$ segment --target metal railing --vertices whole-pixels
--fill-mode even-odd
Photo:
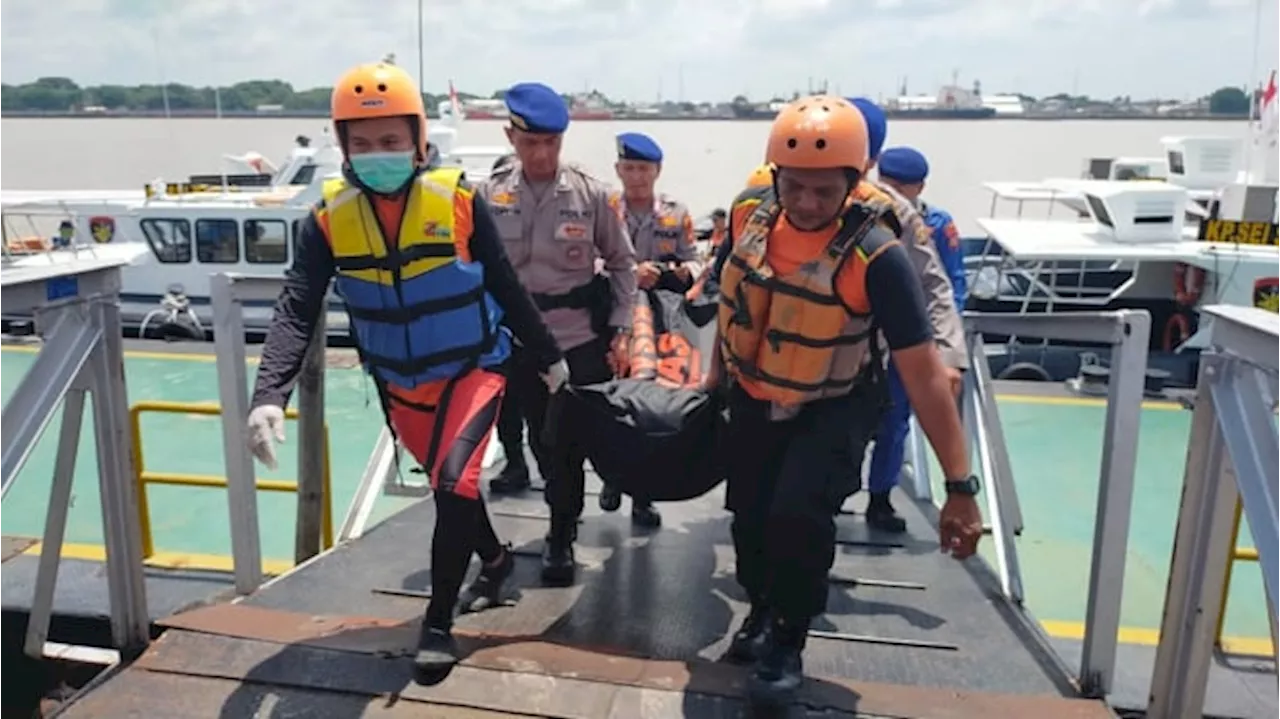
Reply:
[[[155,554],[147,489],[149,484],[210,488],[226,488],[229,484],[225,477],[198,474],[148,471],[146,466],[140,416],[145,413],[162,413],[186,415],[222,416],[221,407],[215,404],[165,401],[144,401],[133,404],[130,409],[130,421],[135,461],[135,477],[144,561]],[[325,451],[322,478],[323,510],[321,526],[322,548],[327,549],[333,546],[331,474],[327,451]],[[299,482],[284,480],[257,480],[255,486],[257,491],[298,493]],[[288,409],[285,418],[296,419],[300,416],[296,409]],[[326,425],[323,444],[328,447],[328,430]]]
[[[1016,541],[1023,522],[982,335],[989,334],[1111,344],[1112,349],[1094,534],[1080,666],[1077,675],[1083,695],[1105,697],[1113,686],[1137,455],[1137,446],[1150,331],[1150,316],[1146,311],[1124,310],[1118,311],[1045,314],[964,313],[971,370],[966,375],[962,398],[963,414],[975,472],[984,479],[986,510],[996,556],[996,570],[1004,596],[1019,607],[1025,598]],[[908,447],[912,471],[906,489],[917,499],[932,500],[926,443],[914,421]],[[1029,628],[1042,633],[1037,623],[1028,622]]]
[[[1208,350],[1203,351],[1162,623],[1151,684],[1148,718],[1163,719],[1201,717],[1214,649],[1216,621],[1225,599],[1224,582],[1235,544],[1232,530],[1236,501],[1240,502],[1257,550],[1267,598],[1273,648],[1276,644],[1278,563],[1280,559],[1280,465],[1280,443],[1271,417],[1280,365],[1280,316],[1260,309],[1218,305],[1201,309],[1203,319],[1211,319]]]
[[[1224,631],[1234,566],[1236,562],[1259,562],[1259,555],[1256,548],[1242,547],[1237,546],[1242,517],[1243,508],[1241,502],[1237,500],[1233,514],[1229,558],[1224,575],[1222,590],[1222,605],[1219,611],[1215,630],[1214,643],[1217,648],[1225,651],[1224,640]],[[1271,655],[1250,655],[1261,657]]]
[[[253,460],[245,445],[244,421],[250,410],[246,361],[243,302],[274,302],[279,296],[282,278],[218,273],[210,277],[216,363],[222,420],[223,448],[231,528],[233,573],[236,593],[249,594],[262,584],[263,574],[256,492],[258,488]],[[298,428],[296,444],[298,453],[297,514],[295,545],[295,563],[299,564],[320,553],[328,456],[324,417],[324,391],[325,313],[323,309],[298,381]]]
[[[113,644],[127,658],[143,651],[149,640],[149,622],[134,481],[134,463],[128,431],[128,414],[119,308],[120,270],[130,259],[119,255],[112,257],[74,258],[38,266],[7,266],[0,276],[4,309],[19,314],[32,314],[43,344],[35,360],[3,408],[0,434],[3,492],[6,496],[59,405],[63,409],[61,426],[24,650],[36,658],[44,657],[70,503],[86,396],[91,394],[106,558],[105,564]]]

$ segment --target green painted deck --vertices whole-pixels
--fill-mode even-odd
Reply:
[[[1026,524],[1019,547],[1029,608],[1053,636],[1073,639],[1083,618],[1105,411],[1101,401],[1048,399],[1027,395],[1001,395],[1000,409]],[[1159,626],[1191,414],[1170,405],[1145,409],[1139,444],[1138,474],[1124,596],[1122,642],[1152,644]],[[373,391],[360,370],[330,368],[326,373],[327,419],[330,435],[334,522],[340,523],[383,421]],[[149,491],[156,552],[207,555],[229,555],[230,544],[225,493],[216,489],[152,486]],[[154,414],[142,419],[145,465],[148,470],[223,475],[219,423],[214,417]],[[126,368],[130,403],[152,400],[217,402],[217,385],[212,355],[127,351]],[[4,536],[40,537],[58,433],[47,431],[10,493],[2,527]],[[1240,562],[1234,571],[1225,635],[1253,640],[1239,646],[1270,644],[1260,570],[1255,563]],[[95,546],[102,541],[92,434],[83,435],[66,542]],[[266,558],[287,562],[292,555],[295,502],[290,494],[260,493],[261,544]],[[6,346],[1,353],[0,392],[6,400],[36,356],[29,348]],[[259,479],[292,479],[296,470],[295,444],[282,446],[279,469],[273,473],[259,467]],[[382,497],[375,511],[374,522],[391,515],[413,500]],[[1247,529],[1242,531],[1242,545],[1248,545]],[[995,561],[988,541],[988,561]]]

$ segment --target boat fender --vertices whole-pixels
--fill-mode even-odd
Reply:
[[[1174,267],[1174,299],[1178,305],[1186,307],[1193,306],[1200,298],[1203,288],[1205,276],[1205,271],[1201,268],[1183,263],[1176,263]]]
[[[1006,367],[998,374],[996,379],[1003,380],[1036,381],[1048,382],[1052,380],[1050,373],[1043,367],[1033,362],[1019,362]]]
[[[1191,327],[1190,320],[1185,312],[1174,312],[1168,319],[1165,324],[1162,336],[1161,348],[1165,352],[1173,352],[1191,337]]]

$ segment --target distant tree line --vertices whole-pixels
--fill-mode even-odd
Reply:
[[[287,112],[311,112],[322,114],[329,110],[331,88],[325,87],[297,90],[289,83],[281,80],[251,80],[220,88],[191,86],[178,83],[136,85],[105,85],[82,87],[67,77],[43,77],[31,83],[0,85],[0,110],[7,112],[71,113],[97,109],[108,112],[163,112],[167,109],[176,114],[193,111],[209,112],[218,108],[227,113],[251,113],[263,108],[278,108]],[[1221,87],[1207,96],[1208,109],[1212,114],[1245,115],[1249,113],[1252,100],[1247,92],[1237,87]],[[1116,97],[1110,101],[1062,93],[1041,99],[1061,101],[1072,107],[1083,107],[1095,103],[1130,104],[1130,97]],[[440,102],[448,99],[446,94],[424,93],[424,100],[429,113],[433,113]],[[484,97],[501,99],[505,91],[501,90],[486,95],[458,92],[460,100]],[[746,105],[753,102],[741,94],[733,99],[733,105]],[[1025,101],[1036,101],[1032,96],[1021,95]],[[1261,91],[1254,91],[1253,103],[1257,101]],[[770,101],[781,101],[788,98],[775,97]],[[616,104],[599,95],[609,105]]]
[[[289,83],[281,80],[252,80],[225,87],[195,87],[178,83],[137,85],[106,85],[82,87],[68,78],[46,77],[31,83],[16,85],[0,84],[0,111],[77,112],[98,108],[111,112],[159,112],[210,111],[219,108],[228,113],[254,112],[263,107],[278,107],[286,111],[309,111],[324,113],[329,111],[331,88],[326,87],[297,90]],[[431,113],[440,101],[447,99],[447,95],[426,93],[423,100]],[[459,92],[460,100],[476,96]]]

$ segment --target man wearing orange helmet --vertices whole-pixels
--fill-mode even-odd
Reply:
[[[535,360],[552,392],[562,387],[569,371],[555,342],[507,258],[487,206],[463,180],[460,168],[428,167],[429,152],[422,98],[412,78],[399,67],[383,63],[357,66],[340,78],[332,93],[332,118],[345,157],[341,177],[325,181],[321,200],[295,237],[296,254],[277,305],[263,350],[249,420],[250,448],[263,464],[275,466],[274,441],[283,441],[283,413],[333,277],[346,308],[361,361],[374,381],[390,430],[431,478],[437,514],[430,554],[432,597],[425,613],[416,660],[419,682],[439,682],[458,659],[451,632],[453,613],[473,551],[484,563],[464,599],[462,610],[478,610],[499,602],[514,566],[511,552],[499,542],[478,489],[481,463],[507,381],[501,369],[510,354],[512,332]]]
[[[828,573],[834,560],[836,514],[847,492],[848,476],[878,425],[884,405],[882,335],[899,368],[907,392],[946,475],[948,498],[940,517],[942,548],[960,559],[974,554],[982,528],[960,418],[932,332],[919,277],[903,245],[903,232],[887,199],[856,200],[853,194],[869,164],[867,129],[861,113],[844,98],[818,95],[793,102],[780,112],[770,132],[766,160],[775,167],[773,187],[743,192],[730,210],[732,248],[722,274],[717,349],[708,385],[728,389],[727,505],[734,516],[732,527],[738,579],[751,601],[751,610],[731,643],[729,659],[755,662],[749,686],[755,698],[771,703],[789,701],[802,682],[801,654],[811,619],[825,611]]]

